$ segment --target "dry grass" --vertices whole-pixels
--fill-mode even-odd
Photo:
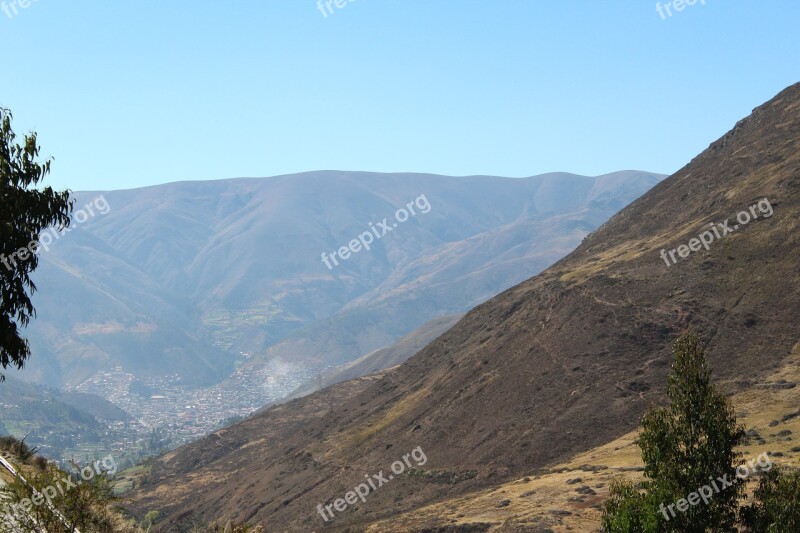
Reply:
[[[555,467],[547,474],[515,480],[491,489],[429,505],[396,518],[372,524],[367,531],[407,531],[425,527],[482,523],[492,524],[491,531],[536,529],[545,527],[557,531],[598,531],[600,526],[600,504],[608,497],[608,485],[613,478],[620,476],[633,480],[641,478],[642,463],[638,448],[635,444],[636,433],[632,432],[611,442],[578,455],[571,460]],[[800,447],[800,416],[784,419],[800,411],[800,388],[781,388],[800,381],[800,343],[781,369],[747,391],[733,397],[739,421],[748,430],[755,430],[764,442],[753,440],[741,448],[745,460],[754,459],[761,453],[769,452],[775,465],[800,468],[800,451],[790,451]]]

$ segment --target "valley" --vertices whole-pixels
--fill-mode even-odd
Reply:
[[[628,171],[593,178],[559,173],[523,179],[325,172],[271,178],[178,183],[136,190],[76,193],[78,206],[103,197],[103,216],[89,217],[50,246],[37,273],[37,320],[31,324],[31,345],[38,356],[13,377],[67,391],[96,395],[125,411],[133,421],[120,428],[102,421],[105,444],[80,439],[68,445],[31,425],[29,439],[63,461],[73,454],[108,454],[137,457],[189,443],[229,422],[250,415],[303,387],[307,392],[352,362],[398,342],[406,347],[384,360],[402,362],[434,337],[422,332],[425,343],[403,338],[446,314],[462,312],[558,260],[613,213],[661,180],[657,174]],[[357,254],[331,271],[320,262],[318,253],[358,235],[368,222],[382,220],[387,213],[401,213],[402,230],[373,241],[368,254]],[[60,304],[79,294],[84,304],[64,316]],[[333,225],[324,235],[315,231],[324,221]],[[369,372],[387,368],[381,363],[368,365]],[[169,233],[155,231],[162,223],[174,229]],[[24,436],[19,425],[12,434]]]
[[[316,0],[302,2],[107,2],[48,2],[0,20],[0,77],[0,533],[794,533],[800,530],[800,111],[798,2],[462,2],[403,2]]]

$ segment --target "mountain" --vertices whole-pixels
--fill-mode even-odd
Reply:
[[[287,400],[301,397],[321,389],[343,382],[352,380],[390,368],[401,364],[453,326],[464,315],[447,315],[432,320],[406,335],[392,345],[369,353],[356,360],[342,366],[325,375],[321,375],[318,379],[305,384],[287,396]]]
[[[349,398],[316,409],[338,386],[274,408],[157,459],[152,466],[151,483],[132,493],[131,507],[138,515],[157,509],[161,514],[158,531],[182,531],[196,523],[222,517],[267,525],[271,531],[360,530],[383,519],[384,531],[394,529],[391,519],[433,503],[537,473],[634,430],[647,406],[663,400],[674,338],[691,326],[703,337],[717,379],[724,380],[730,392],[745,391],[784,363],[800,339],[800,267],[797,260],[800,212],[800,87],[797,83],[757,109],[687,165],[605,223],[569,255],[539,275],[508,290],[473,309],[452,328],[400,366]],[[324,517],[318,506],[331,505],[373,475],[382,486]],[[398,460],[404,473],[385,480]],[[696,238],[702,234],[708,250]]]
[[[435,531],[601,531],[601,504],[608,499],[611,482],[622,477],[632,482],[642,481],[644,466],[637,443],[639,432],[633,431],[600,446],[587,450],[556,464],[537,475],[518,478],[461,496],[446,499],[370,525],[363,530],[373,533],[392,531],[410,532]],[[800,380],[800,343],[796,343],[792,354],[778,369],[751,383],[748,389],[732,396],[731,400],[737,413],[737,421],[744,426],[750,438],[748,442],[737,448],[746,464],[762,461],[766,452],[775,467],[796,467],[800,462],[800,447],[795,439],[800,432],[800,399],[796,387]],[[750,476],[746,489],[749,495],[758,486],[759,477]]]
[[[66,393],[38,385],[26,383],[10,377],[0,387],[0,435],[11,434],[19,438],[27,437],[27,443],[40,447],[42,451],[52,457],[59,457],[64,449],[73,449],[77,441],[91,442],[93,450],[97,448],[99,443],[108,440],[110,424],[118,423],[123,424],[130,421],[129,415],[106,400],[95,395],[75,393]]]
[[[269,178],[176,183],[133,190],[76,193],[75,221],[67,233],[50,234],[34,279],[39,289],[33,299],[39,315],[27,332],[34,356],[19,377],[46,384],[84,390],[113,372],[125,372],[153,387],[170,380],[189,386],[215,384],[229,376],[263,382],[263,373],[274,363],[302,368],[338,366],[389,344],[441,314],[462,312],[552,263],[623,206],[656,184],[662,176],[643,172],[623,172],[592,178],[561,173],[518,179],[479,176],[462,178],[414,174],[383,174],[327,171]]]

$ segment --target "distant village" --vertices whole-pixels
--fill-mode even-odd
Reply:
[[[195,440],[215,430],[244,418],[269,403],[287,396],[298,387],[315,379],[321,370],[302,368],[286,368],[279,372],[269,367],[238,369],[225,383],[204,389],[190,389],[178,375],[149,378],[138,378],[118,367],[111,371],[100,371],[72,390],[78,392],[94,394],[104,398],[131,415],[131,420],[100,421],[107,427],[103,437],[83,441],[79,439],[74,442],[48,442],[48,435],[39,435],[40,447],[52,457],[60,455],[62,464],[72,460],[87,461],[101,454],[112,454],[124,463],[133,464],[142,459]]]

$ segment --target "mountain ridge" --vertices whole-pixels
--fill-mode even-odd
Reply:
[[[701,333],[717,376],[726,379],[732,392],[779,367],[798,341],[796,325],[800,319],[800,271],[796,259],[800,211],[800,90],[800,83],[778,94],[683,168],[606,222],[571,253],[540,274],[509,289],[473,309],[452,328],[406,362],[355,396],[287,430],[279,421],[296,418],[310,402],[319,402],[326,390],[275,408],[162,458],[153,464],[154,484],[133,493],[135,511],[158,509],[165,517],[158,531],[186,528],[192,521],[223,517],[294,530],[328,527],[335,531],[372,523],[435,501],[529,474],[633,430],[648,404],[662,399],[672,340],[689,326]],[[364,472],[376,472],[416,446],[425,450],[428,460],[420,475],[397,479],[327,525],[317,514],[316,505],[330,502],[363,480]],[[766,197],[775,209],[773,217],[759,220],[670,267],[665,266],[658,250],[674,247]],[[210,460],[192,464],[191,458],[206,457]],[[459,481],[437,483],[441,478]]]
[[[283,341],[312,345],[316,336],[328,345],[329,360],[297,360],[298,365],[336,366],[391,343],[441,312],[459,312],[545,266],[570,250],[585,233],[661,179],[653,173],[625,172],[602,179],[560,174],[521,179],[493,177],[454,178],[419,175],[314,172],[297,175],[199,182],[180,182],[125,191],[76,193],[76,209],[102,197],[110,210],[76,225],[45,252],[35,281],[41,290],[33,296],[40,317],[27,330],[35,356],[18,377],[55,386],[77,387],[98,372],[119,368],[153,380],[177,373],[190,386],[214,384],[240,366],[257,372],[276,358],[290,363],[304,352],[279,346]],[[346,244],[372,221],[379,221],[423,193],[433,202],[431,213],[414,216],[366,252],[329,271],[319,255]],[[388,295],[379,308],[352,300],[386,291],[425,295],[425,286],[435,289],[423,303],[405,302],[407,308],[419,307],[417,313],[391,314],[398,297]],[[505,234],[504,244],[497,242],[498,253],[509,254],[494,265],[472,250],[484,244],[467,240],[494,230]],[[562,189],[551,181],[568,175],[571,188],[583,191],[581,199],[557,202],[551,197]],[[481,291],[470,290],[471,299],[455,298],[450,275],[457,275]],[[438,280],[426,278],[431,267],[421,260],[433,254],[441,264]],[[533,194],[540,189],[547,206],[531,208]],[[350,334],[354,321],[370,323],[358,337]],[[540,242],[525,244],[525,231],[541,232]],[[63,312],[66,301],[84,302]],[[383,283],[406,284],[400,288]],[[301,332],[311,326],[307,338]]]

